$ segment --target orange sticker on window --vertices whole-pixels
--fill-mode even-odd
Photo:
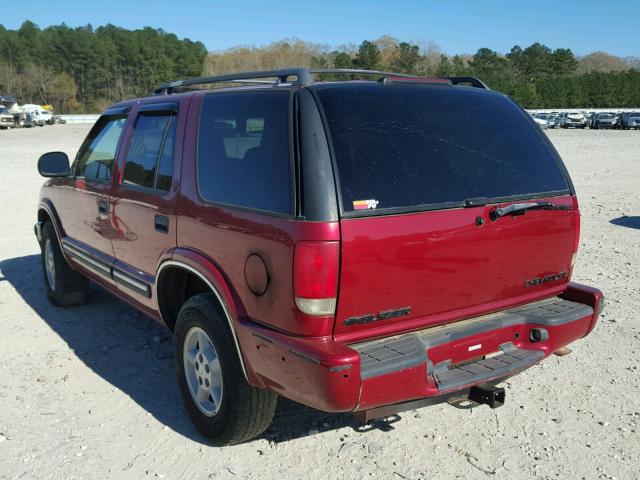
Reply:
[[[373,199],[368,199],[370,200],[363,200],[353,201],[353,209],[356,210],[375,209],[377,206],[379,202],[377,200]]]

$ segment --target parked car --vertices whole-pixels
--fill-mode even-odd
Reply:
[[[66,154],[52,151],[38,160],[39,173],[49,178],[42,187],[35,231],[41,250],[44,284],[49,301],[62,306],[84,303],[90,278],[172,330],[178,386],[187,411],[198,431],[220,446],[254,438],[270,425],[279,395],[326,412],[355,412],[363,422],[420,405],[464,399],[497,408],[506,398],[499,383],[592,332],[604,302],[600,290],[570,282],[579,243],[579,211],[575,191],[565,167],[548,139],[515,102],[474,79],[454,77],[437,81],[386,73],[380,81],[314,82],[314,70],[292,69],[171,82],[158,88],[154,96],[117,103],[105,111],[89,133],[70,167]],[[196,85],[261,79],[259,85],[193,90]],[[262,83],[265,77],[279,80],[270,85]],[[379,78],[379,71],[359,74]],[[539,370],[541,384],[547,370]]]
[[[0,129],[7,129],[14,128],[16,125],[15,119],[13,114],[11,114],[5,106],[0,105]]]
[[[43,109],[40,109],[35,112],[40,126],[44,126],[46,124],[52,124],[52,117],[53,119],[52,113],[47,110]]]
[[[619,112],[615,114],[614,120],[611,128],[614,129],[619,130],[623,128],[622,124],[623,120],[622,121],[623,113]]]
[[[640,129],[640,112],[625,112],[622,116],[620,125],[622,129]]]
[[[59,115],[53,115],[51,120],[50,124],[66,124],[66,120]]]
[[[547,129],[549,126],[548,122],[544,119],[540,118],[540,117],[535,115],[531,115],[532,118],[536,124],[540,126],[540,128],[545,129]]]
[[[558,124],[560,127],[565,129],[570,128],[579,128],[584,129],[587,123],[584,114],[577,112],[564,112],[559,116],[558,120]]]
[[[557,116],[553,114],[547,113],[542,113],[537,115],[537,118],[544,120],[547,122],[547,126],[552,129],[556,128],[557,124]]]
[[[25,115],[24,113],[24,118],[22,126],[25,128],[29,128],[39,126],[43,126],[44,124],[43,122],[39,121],[39,120],[34,113],[26,113]]]
[[[592,128],[597,129],[601,129],[612,128],[616,120],[616,114],[609,112],[605,112],[601,113],[598,113],[595,117]]]

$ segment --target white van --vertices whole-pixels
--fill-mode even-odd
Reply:
[[[43,108],[42,106],[33,104],[24,104],[20,108],[23,113],[30,113],[34,116],[37,123],[42,124],[52,123],[52,113]]]

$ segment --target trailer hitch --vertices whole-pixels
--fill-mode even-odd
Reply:
[[[487,405],[491,408],[494,409],[504,405],[506,394],[504,388],[495,386],[488,384],[482,384],[471,387],[469,391],[468,399],[473,402]]]

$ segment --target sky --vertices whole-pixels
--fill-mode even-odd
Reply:
[[[50,0],[25,0],[11,3],[3,11],[0,21],[6,28],[17,29],[27,18],[42,27],[64,23],[72,27],[89,24],[95,27],[109,23],[130,29],[152,26],[192,40],[200,40],[212,52],[240,45],[262,46],[285,38],[296,38],[333,47],[375,39],[385,34],[410,42],[435,42],[446,54],[475,53],[480,47],[487,47],[502,53],[508,52],[513,45],[527,46],[537,41],[551,48],[570,48],[579,56],[595,51],[605,51],[618,56],[640,56],[640,1],[632,0],[481,0],[421,0],[327,0],[317,1],[270,0],[213,1],[113,0],[105,3],[73,0],[54,2]]]

